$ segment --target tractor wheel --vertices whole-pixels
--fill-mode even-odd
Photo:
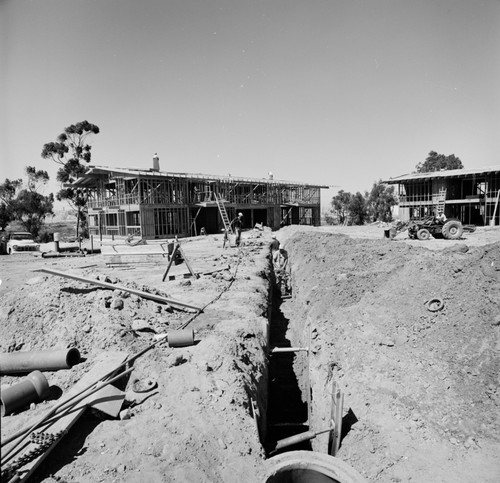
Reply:
[[[419,229],[417,233],[417,238],[420,240],[428,240],[430,237],[430,233],[427,229],[423,228],[421,229]]]
[[[451,220],[446,222],[442,228],[442,234],[445,239],[454,240],[460,239],[462,235],[463,231],[463,227],[460,221],[455,220]]]

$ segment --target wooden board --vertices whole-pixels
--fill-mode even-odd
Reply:
[[[331,418],[334,422],[334,431],[330,433],[329,445],[330,449],[330,456],[336,456],[340,446],[341,435],[342,427],[343,405],[344,396],[340,388],[335,381],[333,382],[332,391]]]
[[[52,418],[48,422],[43,424],[33,432],[49,432],[53,434],[63,432],[64,434],[54,441],[52,445],[41,455],[17,471],[21,478],[18,481],[22,482],[27,480],[41,463],[76,422],[86,410],[88,406],[108,396],[109,386],[105,387],[79,402],[78,402],[67,412],[56,419]],[[87,387],[96,382],[122,363],[127,359],[128,354],[123,352],[105,352],[96,357],[93,367],[57,402],[61,404]],[[29,442],[23,450],[17,455],[15,459],[37,448],[37,444]]]

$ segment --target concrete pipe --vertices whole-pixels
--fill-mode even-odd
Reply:
[[[365,479],[355,470],[350,466],[341,460],[323,453],[308,451],[294,451],[283,453],[270,459],[265,462],[266,468],[266,475],[262,483],[367,483]]]
[[[183,347],[190,346],[194,345],[194,329],[185,329],[173,330],[168,332],[168,345],[171,347]]]
[[[34,402],[41,401],[47,397],[49,393],[49,385],[44,375],[39,371],[33,371],[21,382],[10,387],[1,390],[0,409],[1,417],[8,415],[20,408],[22,408]]]
[[[56,371],[62,369],[68,369],[72,367],[80,361],[80,352],[75,348],[69,349],[52,351],[54,350],[26,352],[0,353],[0,375],[9,374],[27,373],[34,370],[45,371]]]
[[[60,233],[57,232],[53,234],[54,244],[54,250],[55,252],[59,252],[60,250]]]

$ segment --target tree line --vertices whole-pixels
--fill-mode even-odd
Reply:
[[[66,127],[62,133],[57,136],[56,141],[44,144],[41,154],[42,159],[50,160],[60,166],[55,177],[60,184],[60,190],[55,194],[43,195],[42,190],[49,180],[48,172],[29,166],[25,168],[26,179],[6,180],[0,184],[0,227],[2,231],[13,221],[20,222],[34,237],[38,237],[47,217],[54,216],[53,207],[55,199],[67,202],[75,214],[76,220],[76,236],[88,236],[87,213],[87,206],[89,191],[84,188],[76,188],[71,184],[85,173],[87,164],[91,162],[91,146],[88,142],[88,136],[100,133],[99,127],[87,121],[82,121]]]
[[[341,190],[331,199],[331,210],[326,216],[327,224],[362,225],[368,222],[390,222],[393,220],[392,209],[398,202],[394,185],[388,186],[380,180],[374,183],[370,192],[366,191],[364,193],[358,192],[354,194]],[[453,154],[447,156],[433,151],[431,151],[425,161],[416,164],[416,173],[433,172],[444,170],[463,169],[463,165],[460,159]]]
[[[86,188],[74,187],[73,183],[85,173],[86,167],[91,161],[91,146],[88,139],[100,132],[99,127],[85,120],[66,127],[62,133],[58,135],[55,141],[44,144],[40,158],[56,163],[59,167],[56,177],[61,189],[55,194],[44,195],[43,190],[49,180],[48,172],[29,166],[25,168],[26,179],[6,180],[0,184],[0,227],[2,231],[13,221],[20,222],[26,230],[38,237],[47,217],[54,216],[53,208],[55,199],[68,202],[76,218],[76,236],[88,236],[87,205],[90,193]],[[392,221],[392,208],[398,201],[393,186],[387,186],[380,180],[374,183],[370,192],[352,194],[342,190],[331,200],[331,211],[327,216],[327,223],[355,224],[360,225],[370,221]],[[416,172],[425,172],[463,168],[462,162],[453,154],[448,156],[431,151],[426,160],[416,166]]]

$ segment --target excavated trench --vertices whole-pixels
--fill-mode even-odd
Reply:
[[[270,281],[273,285],[272,290],[269,330],[268,338],[269,342],[268,388],[266,439],[263,443],[268,456],[273,456],[285,452],[299,450],[312,451],[309,439],[293,444],[287,444],[281,448],[281,440],[309,431],[309,409],[307,393],[309,386],[307,366],[308,366],[308,352],[305,347],[299,347],[293,346],[290,336],[290,319],[283,313],[282,305],[293,303],[290,299],[291,287],[289,281],[290,275],[284,268],[275,270],[271,263],[272,276]]]
[[[304,483],[314,481],[320,483],[362,483],[366,481],[352,467],[338,459],[328,455],[326,445],[322,452],[314,451],[311,442],[315,437],[314,428],[309,427],[312,413],[309,362],[310,334],[305,341],[300,339],[311,332],[304,327],[304,320],[290,318],[285,314],[294,314],[291,292],[293,288],[290,283],[283,283],[283,272],[277,273],[272,268],[272,291],[268,339],[269,353],[266,426],[264,448],[269,458],[266,462],[267,472],[263,483]],[[286,279],[292,279],[289,271]]]
[[[286,438],[308,431],[308,410],[307,397],[302,388],[308,386],[308,381],[300,381],[295,369],[296,364],[307,364],[307,352],[300,351],[288,352],[273,352],[273,349],[288,349],[292,347],[291,341],[286,337],[290,321],[281,310],[282,299],[279,290],[275,290],[272,302],[272,311],[270,324],[269,343],[270,350],[269,363],[268,411],[267,416],[268,426],[265,447],[268,454],[277,454],[284,451],[301,450],[311,450],[310,441],[300,443],[275,451],[277,442]]]

